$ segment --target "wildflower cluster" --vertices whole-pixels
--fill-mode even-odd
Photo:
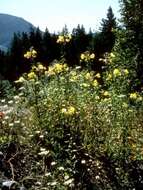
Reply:
[[[60,63],[55,63],[54,65],[50,66],[49,66],[48,70],[44,73],[50,76],[51,75],[60,74],[58,73],[64,72],[69,70],[68,66],[66,65],[68,64]]]
[[[70,106],[66,108],[62,108],[61,113],[63,113],[63,114],[71,116],[75,114],[76,112],[76,111],[75,107],[71,106]]]
[[[126,77],[130,74],[129,73],[128,69],[121,69],[115,68],[112,73],[108,73],[107,76],[106,81],[107,79],[107,81],[117,77],[124,76],[122,77]]]
[[[95,58],[95,54],[93,53],[91,53],[88,51],[85,52],[80,55],[80,61],[83,62],[83,61],[86,62],[93,61]]]
[[[37,51],[32,48],[31,47],[30,51],[27,51],[24,55],[24,57],[28,59],[35,58],[37,57]]]
[[[101,78],[101,74],[100,73],[92,72],[94,71],[90,72],[87,72],[85,75],[85,79],[89,81],[93,87],[95,87],[99,86],[99,84],[98,80]]]
[[[19,79],[14,82],[16,83],[23,83],[27,80],[35,81],[39,77],[43,74],[45,74],[46,70],[46,67],[41,63],[37,63],[37,65],[33,66],[32,67],[32,68],[29,73],[25,74],[19,78]]]
[[[70,42],[72,38],[71,34],[66,34],[68,35],[59,35],[57,41],[57,43],[62,44],[69,43]]]
[[[129,94],[129,98],[132,100],[134,100],[138,102],[142,101],[143,100],[141,95],[140,94],[136,92],[133,92]]]

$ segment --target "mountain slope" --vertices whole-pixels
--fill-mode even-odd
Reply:
[[[6,49],[9,47],[10,43],[14,33],[15,31],[15,33],[20,32],[27,32],[29,31],[31,27],[35,27],[33,25],[22,18],[6,14],[1,14],[0,12],[0,48],[5,50]]]

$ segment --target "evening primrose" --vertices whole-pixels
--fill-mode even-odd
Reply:
[[[137,93],[135,92],[133,93],[131,93],[129,97],[131,98],[129,99],[137,99]]]
[[[110,57],[113,58],[115,58],[115,54],[114,53],[110,53]]]
[[[59,34],[57,41],[57,43],[64,43],[64,36],[60,35]]]
[[[76,113],[76,109],[72,106],[67,107],[69,108],[62,108],[61,113],[65,114],[66,115],[74,115]]]
[[[112,74],[109,73],[106,79],[108,81],[112,79]]]
[[[81,54],[80,57],[81,60],[84,60],[85,59],[85,55],[83,54]]]
[[[116,68],[115,70],[114,68],[113,74],[115,77],[120,76],[121,76],[121,74],[120,70]]]
[[[33,72],[29,72],[31,73],[28,73],[27,77],[28,75],[28,79],[35,79],[36,78],[36,74]]]
[[[110,96],[110,93],[108,91],[104,91],[103,94],[103,95],[107,97],[108,96]]]
[[[100,73],[98,73],[94,76],[97,78],[101,78],[101,77]]]
[[[92,84],[95,88],[96,87],[98,86],[98,81],[95,79]]]
[[[130,74],[129,73],[128,69],[124,69],[124,74],[126,75]]]
[[[20,77],[19,79],[14,82],[16,83],[23,83],[25,81],[24,77]]]
[[[90,55],[90,59],[94,59],[95,58],[95,54],[93,53],[91,54]]]

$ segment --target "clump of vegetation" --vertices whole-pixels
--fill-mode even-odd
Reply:
[[[61,51],[58,58],[47,65],[45,62],[38,62],[37,57],[41,54],[32,47],[28,52],[25,51],[23,56],[30,69],[19,77],[14,83],[15,88],[6,85],[5,80],[1,85],[1,94],[3,94],[0,100],[0,170],[1,180],[12,180],[13,183],[24,188],[33,190],[56,189],[60,190],[75,189],[108,189],[128,189],[130,190],[142,188],[143,174],[143,121],[142,117],[143,113],[143,95],[141,83],[138,77],[139,72],[138,67],[141,63],[132,50],[126,44],[129,39],[126,36],[129,31],[125,29],[116,29],[108,26],[115,26],[115,21],[111,9],[109,9],[108,20],[104,20],[104,34],[114,34],[112,37],[112,43],[107,52],[97,53],[91,48],[81,48],[78,52],[77,59],[79,64],[74,66],[69,64],[67,49],[71,46],[76,36],[68,34],[67,30],[63,31],[59,36],[54,36],[54,42]],[[130,3],[124,2],[124,8],[128,7]],[[115,47],[112,49],[114,41],[114,37],[116,37]],[[125,20],[127,15],[123,15]],[[136,49],[137,44],[137,43],[133,49]],[[109,20],[114,22],[108,22]]]
[[[142,98],[142,92],[129,92],[130,83],[126,83],[130,78],[130,70],[121,65],[119,68],[116,64],[116,54],[112,53],[106,55],[102,60],[108,68],[105,72],[99,73],[88,68],[88,64],[95,59],[96,55],[89,52],[83,52],[80,57],[82,62],[88,63],[85,69],[80,66],[73,68],[68,66],[64,60],[52,62],[49,67],[45,67],[41,62],[33,63],[30,72],[24,74],[15,82],[17,87],[17,94],[10,100],[1,99],[1,113],[0,117],[1,133],[0,141],[1,143],[1,150],[4,155],[2,175],[9,179],[17,180],[28,189],[95,189],[93,188],[105,189],[133,188],[138,181],[134,178],[133,173],[135,165],[142,159]],[[37,53],[33,48],[23,56],[34,61]]]

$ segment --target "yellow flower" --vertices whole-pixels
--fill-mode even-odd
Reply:
[[[24,57],[28,59],[32,58],[36,58],[37,54],[37,51],[32,48],[31,50],[26,52],[24,55]]]
[[[83,60],[85,59],[85,55],[83,54],[82,53],[80,57],[82,61]]]
[[[24,55],[25,58],[30,59],[31,57],[31,52],[29,51],[27,51]]]
[[[20,77],[19,79],[14,82],[16,83],[21,83],[25,81],[24,77]]]
[[[109,73],[106,80],[111,80],[112,79],[112,75],[110,74]]]
[[[90,59],[94,59],[95,58],[95,54],[93,52],[90,56]]]
[[[68,34],[67,37],[71,40],[72,39],[72,35],[70,34]]]
[[[123,102],[122,106],[123,108],[127,108],[128,106],[128,104],[124,102]]]
[[[38,64],[38,70],[42,70],[40,71],[45,70],[47,69],[41,64]]]
[[[65,40],[67,43],[70,42],[70,39],[66,38]]]
[[[82,86],[85,87],[89,87],[90,85],[86,83],[82,83]]]
[[[113,74],[116,78],[116,76],[121,76],[121,71],[120,73],[119,69],[114,69]]]
[[[63,71],[68,71],[69,69],[68,65],[66,64],[61,65],[63,66]]]
[[[101,77],[100,73],[98,73],[94,76],[97,78],[101,78]]]
[[[90,73],[88,73],[90,72],[86,73],[85,78],[88,80],[92,80],[92,77]]]
[[[36,78],[36,74],[34,72],[30,72],[27,76],[28,76],[28,79],[35,79]]]
[[[74,107],[72,106],[71,105],[68,109],[68,115],[72,115],[75,114],[76,111]]]
[[[130,72],[126,69],[124,69],[124,72],[127,76],[129,73]]]
[[[130,95],[130,99],[137,99],[137,93],[135,92],[136,93],[131,93]]]
[[[72,37],[71,33],[70,35],[69,33],[66,37],[65,35],[65,40],[67,43],[71,41]]]
[[[52,66],[49,66],[48,71],[44,73],[47,75],[54,75],[55,74],[54,70]]]
[[[36,58],[37,54],[37,51],[33,49],[31,51],[31,56],[32,58]]]
[[[65,39],[64,40],[64,36],[60,35],[59,37],[58,35],[57,43],[64,43]]]
[[[95,79],[92,84],[95,88],[96,87],[98,86],[98,81]]]
[[[138,102],[143,100],[143,99],[140,95],[137,99]]]
[[[63,65],[58,63],[54,65],[54,69],[56,73],[58,73],[62,72],[63,68]]]
[[[104,91],[103,95],[106,96],[110,96],[110,93],[108,91]]]
[[[70,115],[70,116],[75,114],[76,113],[76,109],[72,106],[70,106],[66,109],[67,108],[63,108],[61,109],[61,113],[62,113],[66,115]]]
[[[77,74],[77,72],[76,71],[72,71],[69,73],[73,76],[76,76]]]
[[[79,76],[74,75],[72,77],[71,75],[70,81],[73,82],[77,81],[78,77]]]
[[[115,57],[115,54],[111,53],[110,52],[110,57],[113,58]]]

